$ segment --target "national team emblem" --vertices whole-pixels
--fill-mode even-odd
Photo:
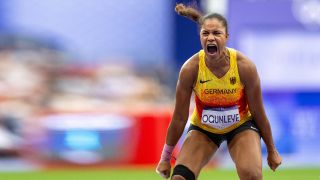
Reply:
[[[230,82],[233,86],[236,82],[236,77],[231,77],[230,80]]]

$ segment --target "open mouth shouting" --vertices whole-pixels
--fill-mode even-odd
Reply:
[[[218,52],[218,48],[217,45],[213,44],[207,44],[207,51],[209,55],[214,55]]]

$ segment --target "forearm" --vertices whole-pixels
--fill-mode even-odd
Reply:
[[[169,127],[167,131],[166,142],[166,144],[171,146],[175,146],[179,140],[183,132],[187,121],[173,119],[171,122]]]
[[[275,148],[270,124],[267,118],[260,118],[260,121],[259,118],[255,118],[256,124],[260,130],[261,136],[266,145],[267,149],[267,151],[273,151]]]

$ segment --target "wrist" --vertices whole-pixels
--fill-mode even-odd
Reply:
[[[276,146],[271,146],[273,147],[267,147],[267,152],[270,153],[268,152],[273,152],[277,151],[275,147]]]
[[[163,148],[160,161],[167,161],[167,162],[171,160],[172,155],[174,148],[174,146],[172,146],[165,144]]]

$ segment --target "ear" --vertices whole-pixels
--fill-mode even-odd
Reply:
[[[229,38],[229,34],[227,32],[226,37],[227,40]]]

